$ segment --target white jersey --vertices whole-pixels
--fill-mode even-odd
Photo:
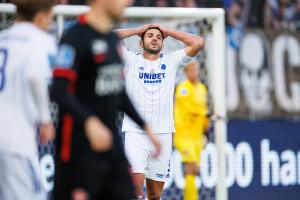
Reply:
[[[144,59],[143,54],[136,54],[123,47],[123,56],[125,67],[125,71],[126,91],[138,112],[155,133],[170,133],[175,131],[173,113],[173,98],[175,86],[175,81],[177,69],[182,65],[191,60],[192,58],[186,55],[185,50],[183,49],[167,54],[160,54],[160,58],[154,61]],[[136,123],[134,123],[126,114],[123,120],[122,131],[143,132]]]
[[[8,152],[30,157],[37,156],[37,123],[50,122],[51,118],[49,108],[48,86],[51,76],[51,65],[54,60],[56,52],[56,45],[54,39],[49,35],[31,23],[23,22],[16,24],[0,33],[0,152]]]

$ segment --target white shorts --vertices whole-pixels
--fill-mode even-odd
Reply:
[[[158,158],[154,158],[150,155],[155,151],[155,149],[146,133],[142,133],[130,132],[125,132],[125,151],[130,163],[132,167],[132,173],[140,173],[145,174],[145,178],[157,181],[166,182],[170,175],[171,158],[172,150],[172,139],[173,133],[156,134],[161,144],[162,150],[161,148],[161,153]]]
[[[46,200],[46,192],[42,187],[39,168],[38,159],[34,161],[18,155],[5,153],[0,153],[0,197],[1,200],[18,200],[22,199],[38,200]]]

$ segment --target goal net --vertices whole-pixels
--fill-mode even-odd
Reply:
[[[201,200],[227,200],[227,190],[225,180],[225,170],[226,118],[225,79],[225,27],[224,13],[223,9],[182,8],[155,8],[134,7],[127,8],[125,14],[126,18],[121,23],[115,24],[116,28],[127,28],[140,26],[149,23],[158,23],[162,25],[173,29],[200,35],[204,38],[206,42],[205,49],[198,54],[196,58],[200,63],[201,68],[200,79],[207,86],[209,93],[209,104],[211,112],[219,116],[213,121],[210,131],[209,143],[202,153],[201,159],[200,176],[197,177],[196,184],[199,191],[199,196]],[[162,200],[183,200],[184,178],[180,154],[174,149],[171,170],[172,171],[170,179],[165,185]],[[55,7],[55,19],[50,31],[58,40],[64,30],[71,26],[74,22],[77,16],[85,12],[89,9],[87,6],[65,6],[61,5]],[[54,162],[52,156],[55,152],[52,144],[45,146],[40,146],[41,162],[44,178],[43,182],[49,192],[53,187]],[[12,24],[15,9],[13,5],[9,4],[0,4],[0,30],[5,28]],[[162,51],[166,53],[172,51],[180,49],[184,47],[182,43],[169,37],[164,42],[164,47]],[[142,52],[138,44],[139,40],[138,36],[134,36],[124,40],[124,45],[134,51]],[[183,71],[179,71],[177,75],[177,84],[184,79]],[[54,116],[57,109],[54,104],[52,108]]]

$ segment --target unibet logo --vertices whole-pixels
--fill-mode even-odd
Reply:
[[[145,81],[143,82],[146,83],[160,83],[162,82],[162,78],[163,80],[166,76],[165,73],[147,73],[139,72],[139,78]]]

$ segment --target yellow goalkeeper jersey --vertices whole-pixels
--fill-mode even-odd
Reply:
[[[175,97],[175,106],[174,110],[175,124],[176,132],[174,138],[175,142],[182,140],[188,140],[201,141],[204,131],[208,128],[209,123],[207,115],[208,111],[207,98],[207,89],[203,84],[199,82],[195,85],[188,80],[179,84],[176,90]]]

